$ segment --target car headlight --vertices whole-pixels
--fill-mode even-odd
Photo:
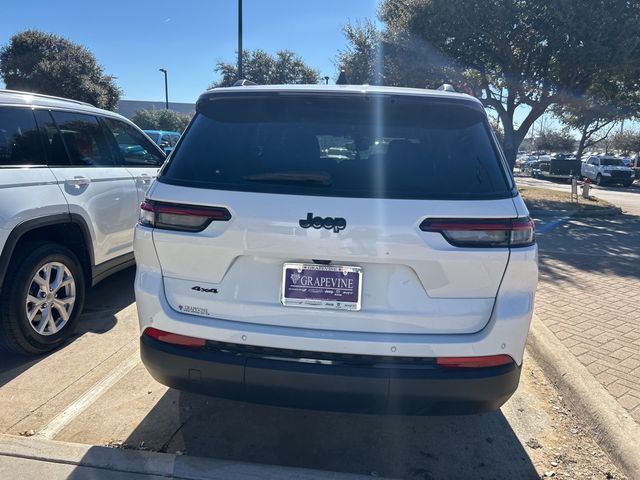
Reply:
[[[607,175],[609,176],[611,175],[611,171],[609,170],[605,170],[601,173],[603,173],[603,175]]]

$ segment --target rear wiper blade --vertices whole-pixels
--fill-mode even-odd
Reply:
[[[270,172],[245,176],[244,180],[256,182],[272,182],[276,183],[280,182],[293,183],[311,183],[326,186],[331,186],[331,178],[329,174],[318,172],[305,172],[283,171],[281,172]]]

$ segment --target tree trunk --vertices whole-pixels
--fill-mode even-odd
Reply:
[[[515,166],[515,162],[520,145],[523,139],[520,135],[509,128],[504,128],[504,139],[502,147],[507,161],[509,166],[512,171]]]
[[[577,160],[581,160],[582,154],[585,148],[587,139],[586,130],[586,128],[581,131],[581,136],[578,147],[576,157]]]

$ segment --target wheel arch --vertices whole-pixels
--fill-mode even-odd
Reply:
[[[16,250],[31,241],[49,240],[63,245],[70,249],[78,258],[85,271],[85,278],[88,285],[90,285],[94,276],[95,266],[92,237],[87,223],[80,215],[66,213],[28,220],[16,226],[10,233],[0,254],[0,290],[2,289],[3,283],[10,266],[11,259]]]

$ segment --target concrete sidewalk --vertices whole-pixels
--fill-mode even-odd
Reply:
[[[636,421],[640,422],[640,215],[623,215],[609,218],[587,219],[572,219],[539,236],[540,258],[540,281],[536,301],[536,313],[539,318]]]
[[[16,480],[38,478],[76,480],[129,480],[172,478],[184,480],[363,480],[371,477],[351,474],[295,468],[215,460],[206,458],[110,448],[4,435],[0,435],[0,478]]]

